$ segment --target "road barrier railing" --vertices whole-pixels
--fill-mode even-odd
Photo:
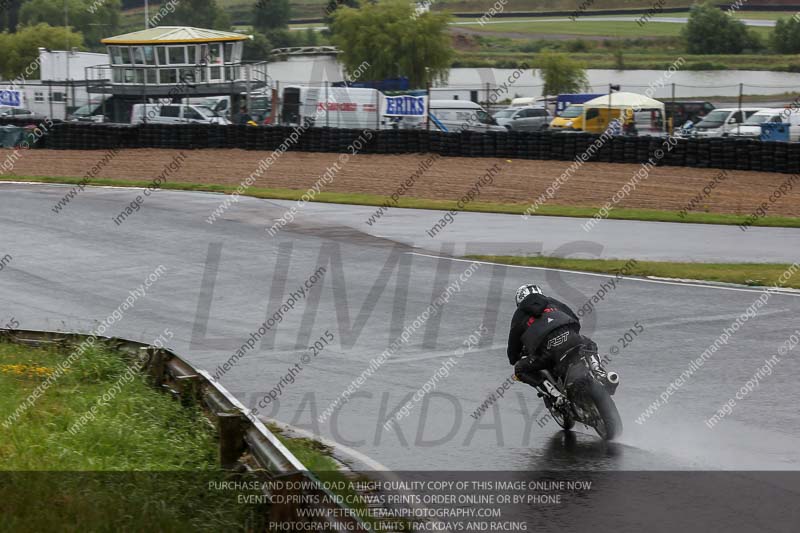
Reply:
[[[269,520],[280,523],[313,521],[314,531],[371,531],[370,527],[353,513],[277,438],[261,420],[249,414],[249,410],[222,385],[214,381],[208,372],[195,367],[184,358],[167,349],[117,337],[96,337],[98,342],[132,358],[141,364],[141,371],[149,376],[154,386],[170,394],[185,405],[200,405],[218,429],[219,457],[221,467],[233,474],[247,472],[263,481],[265,496],[279,494],[283,497],[274,499],[283,503],[271,503],[268,508]],[[90,336],[85,334],[35,330],[12,330],[0,328],[0,339],[20,344],[34,346],[56,346],[63,350],[78,346]],[[322,517],[312,518],[300,516],[298,509],[311,504],[300,504],[301,498],[287,498],[292,494],[314,496],[303,500],[318,502],[312,506],[330,509]],[[302,482],[294,484],[281,483],[279,491],[272,490],[270,482],[276,480]]]

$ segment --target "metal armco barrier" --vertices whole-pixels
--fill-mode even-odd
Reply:
[[[355,129],[311,128],[303,130],[280,126],[206,125],[202,124],[168,125],[156,124],[130,125],[60,123],[37,143],[36,147],[55,149],[163,148],[170,149],[236,148],[267,151],[277,150],[294,131],[299,131],[299,139],[288,148],[293,151],[347,153],[349,144],[361,135],[363,131]],[[664,139],[656,137],[618,136],[605,143],[585,161],[642,164],[652,159],[656,165],[745,170],[786,173],[800,173],[800,143],[772,142],[738,138],[674,139],[674,146],[668,151]],[[375,154],[435,153],[442,156],[504,158],[571,161],[582,155],[600,136],[596,134],[578,133],[570,134],[547,132],[493,132],[483,133],[468,131],[453,133],[419,130],[376,130],[360,152]]]
[[[280,441],[259,419],[247,415],[248,411],[225,387],[215,382],[205,370],[195,368],[183,358],[171,351],[131,340],[97,336],[97,341],[129,355],[142,363],[142,371],[150,376],[154,385],[170,393],[186,405],[199,403],[215,422],[219,432],[219,454],[221,467],[233,471],[248,471],[264,480],[305,481],[303,490],[283,490],[282,495],[293,494],[316,495],[320,507],[332,510],[322,518],[313,518],[315,531],[372,531],[367,524],[347,512],[347,508],[336,499],[333,495]],[[56,345],[66,350],[78,345],[91,335],[33,330],[10,330],[0,328],[0,339],[33,346]],[[311,520],[297,515],[300,504],[270,504],[268,512],[271,521],[282,522],[298,521],[305,522]]]

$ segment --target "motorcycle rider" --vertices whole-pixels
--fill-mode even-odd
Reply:
[[[546,369],[560,374],[566,370],[567,357],[581,348],[597,353],[597,347],[594,342],[580,334],[580,323],[576,314],[565,304],[554,298],[545,296],[537,285],[527,284],[518,288],[515,296],[517,308],[512,318],[509,336],[507,353],[510,364],[515,366],[515,378],[536,388],[543,395],[549,396],[557,405],[567,400],[549,381],[545,380],[541,371]]]

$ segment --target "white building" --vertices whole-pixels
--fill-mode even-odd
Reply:
[[[328,46],[318,46],[316,47],[305,47],[283,48],[274,49],[272,53],[275,59],[269,65],[269,79],[274,87],[293,85],[322,86],[326,83],[332,83],[343,82],[345,78],[342,65],[338,62],[337,57],[340,51],[334,47]]]
[[[39,79],[16,79],[8,85],[21,92],[21,106],[39,114],[45,115],[55,119],[64,119],[68,111],[89,103],[89,95],[86,88],[86,69],[100,65],[107,62],[107,56],[103,54],[75,51],[54,51],[40,48],[37,60],[40,72]],[[98,101],[101,95],[94,95],[92,101]]]

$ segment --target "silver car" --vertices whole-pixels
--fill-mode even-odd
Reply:
[[[759,111],[764,110],[760,108],[718,108],[712,111],[701,120],[692,130],[693,136],[700,137],[726,137],[737,132],[747,119]]]
[[[524,107],[513,107],[502,110],[495,113],[494,117],[498,124],[505,127],[509,130],[520,131],[538,131],[547,129],[552,118],[547,109],[541,106],[528,106]]]
[[[23,108],[18,107],[0,106],[0,117],[6,118],[25,119],[33,121],[44,120],[45,116]]]

